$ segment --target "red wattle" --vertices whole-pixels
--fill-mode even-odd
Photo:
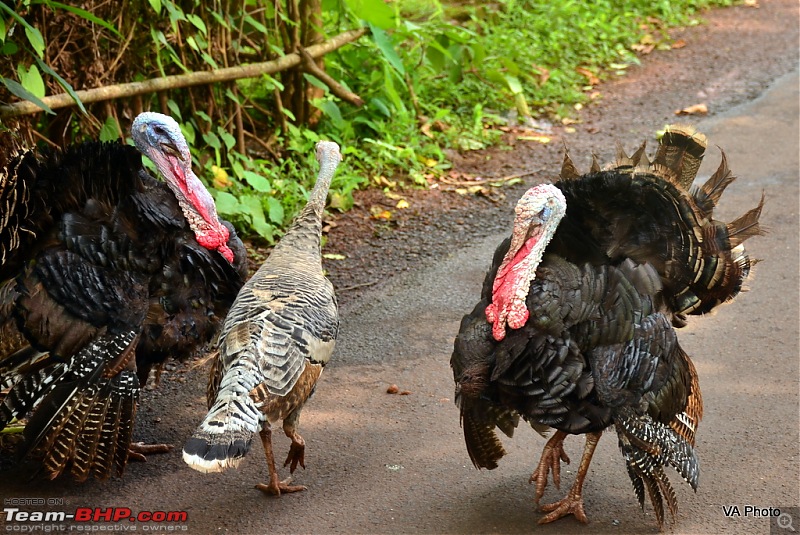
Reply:
[[[514,267],[524,260],[539,241],[539,235],[527,239],[521,248],[516,252],[511,260],[503,265],[498,271],[493,284],[492,303],[486,308],[485,313],[488,321],[493,323],[493,337],[500,342],[505,336],[506,325],[512,328],[520,328],[526,323],[529,316],[527,309],[519,315],[513,315],[513,304],[517,294],[516,287],[522,283],[519,279],[522,274],[514,271]],[[511,318],[507,317],[512,314]]]

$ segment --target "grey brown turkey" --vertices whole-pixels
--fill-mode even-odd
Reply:
[[[139,391],[152,367],[161,365],[168,357],[185,358],[199,351],[215,334],[246,277],[246,250],[228,222],[218,219],[212,198],[191,168],[191,155],[176,121],[159,113],[142,113],[133,122],[132,135],[137,148],[119,143],[86,142],[61,149],[22,149],[11,134],[4,132],[0,194],[0,430],[17,420],[24,420],[24,439],[17,452],[51,479],[68,472],[78,480],[122,474],[128,460]],[[142,164],[142,153],[153,161],[167,183],[149,176]]]
[[[689,356],[680,348],[674,327],[683,327],[689,314],[702,314],[733,298],[741,289],[752,265],[741,242],[762,232],[758,222],[763,202],[729,224],[713,219],[713,210],[727,186],[734,180],[723,153],[719,168],[702,187],[691,187],[706,148],[706,138],[689,126],[668,127],[652,163],[647,161],[644,144],[629,158],[619,149],[616,161],[602,171],[595,161],[589,174],[579,175],[567,154],[558,182],[534,186],[518,201],[512,235],[498,247],[483,286],[480,303],[462,319],[451,360],[466,446],[475,467],[493,469],[505,452],[495,429],[511,437],[521,417],[540,432],[555,428],[529,481],[536,484],[536,503],[542,498],[550,473],[557,488],[560,483],[560,461],[570,462],[562,447],[566,435],[586,434],[586,444],[573,487],[562,501],[540,507],[546,514],[539,523],[550,522],[570,513],[586,523],[581,489],[596,445],[603,430],[613,425],[640,506],[649,495],[660,528],[664,521],[664,501],[674,521],[677,510],[676,496],[664,469],[670,466],[696,490],[700,471],[694,443],[703,408],[697,374]]]
[[[316,156],[320,164],[319,175],[305,207],[256,273],[243,287],[224,322],[219,339],[219,353],[212,367],[208,391],[209,412],[183,448],[183,458],[188,465],[201,472],[220,472],[230,467],[236,467],[249,449],[254,435],[259,432],[265,451],[270,477],[269,484],[258,484],[257,488],[271,495],[304,490],[305,487],[278,480],[271,438],[271,425],[282,420],[284,433],[292,440],[285,464],[293,474],[298,464],[305,468],[305,442],[297,431],[300,414],[333,350],[339,327],[337,303],[333,287],[323,273],[321,251],[322,216],[331,180],[341,159],[338,144],[320,141],[316,147]]]

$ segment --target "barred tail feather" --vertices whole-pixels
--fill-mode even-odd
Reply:
[[[671,125],[666,128],[654,159],[654,164],[670,170],[674,174],[673,179],[683,190],[688,191],[696,176],[703,159],[704,152],[707,146],[707,137],[689,125]]]
[[[727,230],[730,240],[731,246],[735,248],[741,244],[750,237],[764,234],[764,230],[759,224],[759,220],[765,200],[765,197],[762,193],[762,197],[758,205],[727,225]]]
[[[235,468],[249,450],[254,435],[261,427],[261,413],[246,392],[226,393],[224,381],[216,402],[191,438],[186,441],[183,450],[183,459],[192,468],[204,473],[221,472],[231,467]]]
[[[676,495],[663,469],[667,465],[671,465],[693,489],[697,489],[699,474],[699,463],[693,448],[685,439],[667,426],[653,420],[648,416],[637,415],[629,408],[617,412],[614,417],[615,426],[618,434],[620,448],[626,461],[627,469],[640,505],[644,508],[645,490],[652,504],[660,528],[664,522],[664,504],[665,500],[673,521],[678,509]]]
[[[710,215],[716,206],[725,190],[736,178],[729,169],[725,153],[721,150],[721,161],[715,173],[699,188],[693,190],[692,195],[696,204],[703,214]]]
[[[470,458],[476,468],[480,469],[485,468],[491,470],[497,468],[499,460],[507,453],[497,435],[495,429],[499,428],[507,436],[512,437],[519,420],[518,416],[498,408],[490,404],[471,401],[461,411],[461,421],[467,449]]]

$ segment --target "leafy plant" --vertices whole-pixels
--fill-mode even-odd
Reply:
[[[178,90],[115,103],[83,106],[76,122],[62,116],[40,116],[37,128],[59,144],[88,136],[109,140],[122,136],[121,125],[142,109],[156,108],[177,118],[192,148],[196,167],[213,192],[220,213],[234,222],[241,232],[274,242],[305,200],[316,175],[313,146],[321,138],[340,143],[346,158],[331,187],[331,209],[348,210],[356,188],[424,187],[450,166],[445,149],[472,150],[489,146],[501,139],[497,127],[534,117],[569,121],[600,81],[619,74],[649,47],[670,47],[667,27],[697,23],[696,12],[708,6],[729,4],[729,0],[598,0],[594,2],[531,0],[500,0],[496,2],[420,0],[262,0],[201,2],[197,0],[131,0],[122,11],[113,3],[88,0],[79,8],[52,0],[19,0],[13,7],[0,2],[0,60],[7,75],[0,78],[7,95],[31,101],[49,111],[42,98],[50,93],[115,83],[220,68],[278,58],[352,27],[367,26],[369,36],[325,56],[324,62],[260,78]],[[318,73],[321,69],[364,102],[344,99]]]

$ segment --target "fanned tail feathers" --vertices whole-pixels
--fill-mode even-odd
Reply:
[[[91,475],[104,479],[114,474],[121,475],[126,463],[132,434],[132,423],[138,399],[139,385],[137,377],[132,370],[109,370],[107,364],[124,359],[132,353],[137,334],[133,330],[119,335],[105,335],[78,352],[66,363],[51,364],[24,376],[12,387],[0,406],[0,428],[32,411],[24,429],[25,443],[23,448],[24,456],[41,462],[41,468],[49,478],[53,479],[68,470],[81,482]]]
[[[652,261],[654,252],[665,258],[665,265],[661,271],[669,303],[676,316],[675,325],[681,325],[684,314],[703,314],[732,299],[740,292],[754,262],[747,254],[742,244],[750,237],[765,234],[759,220],[764,202],[763,196],[758,205],[730,223],[726,223],[713,219],[713,211],[725,190],[736,178],[730,171],[724,151],[717,171],[700,187],[692,186],[702,161],[707,144],[706,137],[688,125],[671,125],[666,128],[652,163],[647,160],[643,145],[630,157],[619,146],[616,158],[605,170],[630,175],[634,185],[651,188],[666,200],[664,206],[675,206],[671,227],[663,230],[658,236],[675,234],[678,240],[664,245],[637,242],[628,239],[630,234],[619,236],[620,243],[612,243],[609,250],[615,253],[619,251],[639,261]],[[568,181],[583,179],[566,152],[561,173],[561,180]],[[592,170],[596,168],[596,159],[593,159]]]
[[[618,435],[620,448],[626,462],[627,470],[640,504],[644,509],[645,491],[652,504],[660,528],[664,524],[664,501],[673,520],[677,513],[677,499],[675,493],[663,468],[668,465],[672,466],[693,489],[697,489],[699,474],[699,463],[692,446],[682,437],[670,428],[653,420],[648,416],[637,415],[630,409],[622,409],[613,416]]]

